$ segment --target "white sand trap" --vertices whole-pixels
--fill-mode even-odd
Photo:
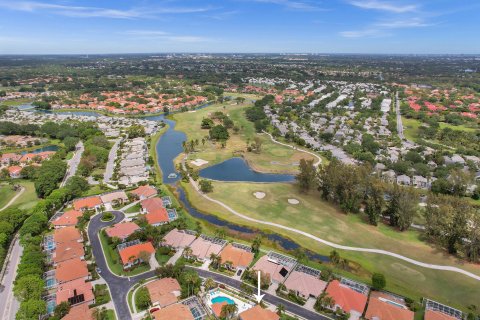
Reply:
[[[291,198],[292,199],[288,199],[288,203],[291,204],[295,205],[299,204],[299,200]]]
[[[190,110],[192,111],[187,111],[190,113],[194,113],[198,110]]]
[[[267,195],[263,192],[254,192],[253,195],[258,199],[262,199]]]
[[[200,166],[204,165],[208,163],[208,161],[201,159],[197,159],[190,162],[192,163],[192,164],[199,167]]]

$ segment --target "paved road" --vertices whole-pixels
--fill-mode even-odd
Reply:
[[[396,95],[396,108],[397,126],[397,133],[401,140],[405,140],[405,137],[403,132],[403,128],[402,119],[400,111],[400,103],[399,94],[397,90]]]
[[[18,265],[21,256],[24,248],[20,246],[18,238],[15,238],[15,242],[13,243],[13,247],[9,259],[4,263],[7,263],[5,274],[2,280],[0,288],[0,319],[15,319],[15,315],[19,308],[19,303],[13,294],[13,283],[15,279]]]
[[[108,161],[106,165],[106,168],[104,174],[104,182],[107,183],[109,182],[113,174],[113,173],[115,166],[115,160],[117,156],[118,147],[121,140],[122,139],[117,139],[111,149],[109,153]]]
[[[24,193],[25,189],[24,187],[21,187],[21,190],[8,202],[5,206],[0,209],[0,211],[7,209],[7,208],[15,202],[18,198],[19,197]]]
[[[84,151],[84,145],[82,141],[79,141],[76,146],[76,150],[72,158],[68,161],[67,165],[68,165],[66,174],[61,184],[61,188],[65,185],[69,178],[73,177],[76,173],[79,164],[83,153]]]
[[[293,232],[304,236],[310,239],[334,248],[349,251],[361,252],[385,255],[393,257],[410,263],[425,268],[444,271],[449,271],[459,273],[474,279],[480,281],[480,275],[469,272],[463,269],[451,266],[445,266],[426,263],[389,251],[378,249],[354,247],[342,245],[320,238],[304,231],[272,222],[256,219],[245,215],[236,211],[221,201],[216,200],[201,192],[196,182],[190,177],[190,182],[199,195],[208,200],[221,206],[233,214],[243,219],[256,223],[275,227]]]
[[[124,219],[124,214],[119,211],[113,211],[115,219],[109,222],[101,222],[101,215],[93,216],[88,227],[88,234],[92,248],[92,252],[98,267],[102,270],[101,277],[106,281],[109,286],[115,308],[119,319],[128,320],[132,319],[128,306],[127,297],[129,290],[138,282],[145,279],[151,278],[155,276],[154,272],[152,271],[128,278],[126,277],[120,277],[111,273],[108,268],[101,246],[98,233],[102,228],[119,222]],[[272,295],[265,293],[264,300],[275,305],[283,304],[288,311],[307,319],[329,320],[329,318],[303,308],[300,306]],[[188,267],[194,270],[203,278],[211,278],[220,283],[228,285],[235,288],[240,289],[241,281],[236,280],[226,276],[209,271],[199,269],[192,267]]]

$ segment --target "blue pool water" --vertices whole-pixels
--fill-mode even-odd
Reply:
[[[231,299],[227,297],[223,296],[218,296],[213,298],[212,297],[211,302],[212,304],[217,303],[221,303],[226,302],[228,304],[234,304],[234,301]]]
[[[56,304],[55,300],[51,300],[47,302],[47,313],[49,314],[53,314],[56,306]]]

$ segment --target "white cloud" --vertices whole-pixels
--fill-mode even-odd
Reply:
[[[350,4],[360,8],[378,10],[391,12],[396,13],[403,13],[412,12],[417,10],[417,5],[409,4],[404,5],[394,4],[393,3],[376,0],[361,0],[357,1],[351,1]]]
[[[325,10],[315,5],[310,2],[305,1],[285,0],[251,0],[251,1],[263,3],[269,3],[279,5],[286,7],[290,9],[300,10],[307,11],[314,11]]]
[[[96,17],[118,19],[133,19],[143,17],[151,17],[157,14],[174,14],[191,13],[204,12],[209,10],[209,8],[183,8],[179,7],[163,8],[135,8],[123,10],[119,9],[103,8],[97,7],[73,6],[47,3],[43,2],[22,1],[0,1],[0,7],[6,8],[11,10],[29,12],[45,11],[50,13],[72,17],[85,18],[94,18]]]
[[[387,36],[388,34],[379,29],[364,29],[362,30],[346,31],[340,32],[340,36],[347,38],[354,38],[373,37],[378,37]]]
[[[376,25],[383,28],[388,28],[392,29],[401,28],[410,28],[423,27],[427,27],[432,25],[425,22],[421,19],[417,18],[411,18],[413,19],[404,20],[388,21],[377,23]]]

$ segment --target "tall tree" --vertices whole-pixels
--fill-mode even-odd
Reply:
[[[299,172],[296,177],[297,184],[301,192],[306,193],[315,187],[316,181],[317,172],[313,162],[313,160],[309,160],[301,159],[299,166]]]

